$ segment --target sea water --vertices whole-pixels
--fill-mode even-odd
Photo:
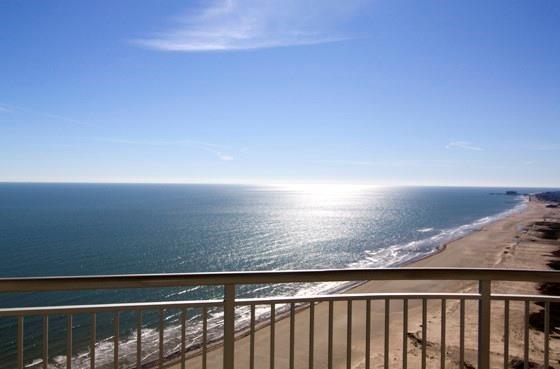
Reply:
[[[256,186],[226,185],[69,184],[6,184],[0,184],[0,277],[150,273],[177,273],[227,271],[381,267],[398,266],[436,252],[444,243],[463,236],[494,220],[522,209],[525,205],[523,196],[505,196],[505,188],[391,187],[303,185]],[[43,293],[0,294],[0,306],[44,306],[123,302],[156,301],[221,298],[222,288],[181,288],[141,289]],[[342,286],[338,283],[242,286],[237,295],[247,297],[332,292]],[[98,368],[113,367],[113,332],[112,314],[99,314],[97,328],[98,343],[96,351]],[[50,320],[50,368],[65,368],[66,316],[52,316]],[[25,320],[25,361],[28,368],[40,367],[42,317]],[[73,368],[88,367],[89,314],[74,316],[74,347]],[[13,368],[15,361],[16,319],[0,318],[0,368]],[[136,361],[135,314],[123,313],[121,317],[121,337],[120,350],[123,367]],[[158,313],[145,313],[143,329],[144,361],[158,358]],[[165,317],[166,353],[170,354],[179,348],[179,311],[167,311]],[[194,347],[200,342],[200,311],[191,311],[188,317],[189,346]],[[209,321],[211,338],[218,339],[222,315],[219,310],[210,310]],[[241,329],[247,323],[248,310],[238,309],[236,326]],[[536,193],[545,189],[516,189],[520,193]],[[259,318],[265,318],[270,309],[262,308],[257,311]]]

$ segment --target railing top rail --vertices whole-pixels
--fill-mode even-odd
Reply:
[[[0,278],[0,292],[18,292],[72,290],[140,288],[153,288],[191,286],[239,284],[260,284],[306,282],[359,281],[382,280],[492,280],[538,282],[560,282],[560,272],[548,270],[473,268],[405,268],[363,269],[337,269],[282,271],[258,271],[203,273],[146,274],[54,277]]]
[[[223,300],[191,300],[189,301],[167,301],[155,302],[133,303],[94,304],[86,305],[41,306],[33,307],[0,308],[0,317],[26,315],[46,315],[67,314],[92,313],[119,311],[150,310],[151,309],[176,309],[191,308],[214,307],[219,307],[223,305]]]

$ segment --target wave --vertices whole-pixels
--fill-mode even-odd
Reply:
[[[35,359],[34,361],[26,365],[25,364],[25,368],[30,368],[35,367],[43,363],[43,360],[41,359]]]
[[[432,236],[403,244],[396,244],[382,249],[365,251],[362,259],[348,264],[344,267],[351,269],[360,268],[371,268],[394,267],[402,266],[436,253],[449,242],[459,239],[483,227],[488,224],[519,212],[526,208],[528,200],[523,197],[521,202],[512,208],[498,214],[478,219],[471,223],[448,229],[443,230]],[[165,357],[176,355],[181,346],[181,327],[178,313],[166,318],[167,323],[164,331]],[[315,284],[299,284],[290,294],[298,296],[304,295],[323,294],[333,293],[349,289],[357,283],[337,282],[327,282]],[[157,328],[142,328],[142,362],[149,362],[157,359],[159,352],[159,333]],[[113,337],[108,337],[96,343],[96,368],[112,368],[113,362]],[[222,338],[223,322],[223,311],[211,308],[208,312],[207,334],[208,342],[216,342]],[[136,365],[136,337],[134,333],[119,342],[120,363],[126,367]],[[200,347],[202,340],[201,314],[189,318],[187,322],[187,350],[193,350]],[[238,307],[236,311],[236,319],[235,328],[237,332],[246,329],[250,323],[250,307]],[[89,368],[89,356],[87,352],[82,352],[72,358],[72,368]],[[270,320],[270,308],[263,306],[257,306],[255,311],[256,321]],[[52,359],[47,368],[52,369],[61,369],[66,367],[66,357],[59,356]],[[289,305],[276,305],[276,314],[280,315],[289,310]],[[36,369],[42,366],[42,360],[36,359],[25,367]],[[198,286],[168,295],[181,295],[198,288]],[[416,230],[421,233],[431,232],[435,229],[429,227]]]
[[[471,223],[448,229],[443,230],[433,236],[419,240],[413,241],[403,244],[396,244],[383,249],[366,251],[363,259],[359,261],[349,264],[347,268],[367,268],[398,267],[413,262],[440,251],[443,246],[450,242],[460,239],[473,232],[479,230],[486,225],[495,221],[512,215],[520,212],[527,207],[527,200],[524,200],[514,207],[498,214],[478,219]],[[424,228],[418,232],[433,230],[432,228]]]

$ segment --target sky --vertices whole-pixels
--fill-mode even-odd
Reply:
[[[300,0],[108,1],[0,0],[0,181],[55,182],[288,183],[344,183],[386,185],[529,186],[560,187],[560,3],[556,1],[502,1]]]

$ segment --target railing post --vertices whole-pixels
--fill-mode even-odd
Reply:
[[[235,316],[235,297],[236,293],[235,288],[235,284],[228,284],[224,286],[224,301],[223,305],[224,309],[224,337],[223,360],[223,369],[234,369],[234,344],[235,334],[234,330]]]
[[[478,369],[490,369],[490,325],[491,303],[491,280],[479,280],[479,292],[480,296],[479,305],[479,321],[478,344]]]

